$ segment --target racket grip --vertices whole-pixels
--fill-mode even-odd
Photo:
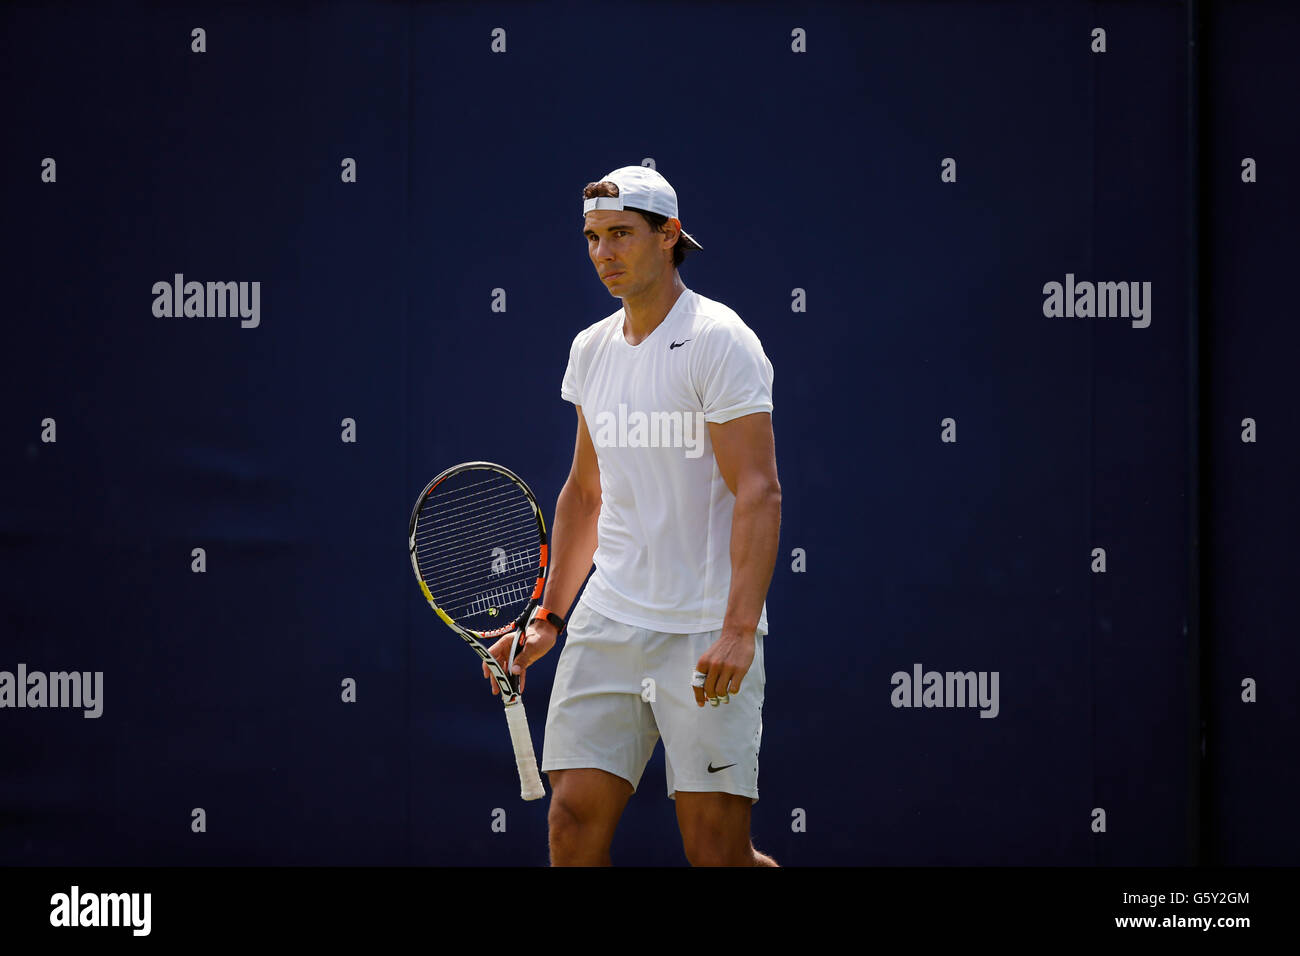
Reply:
[[[539,774],[526,715],[521,697],[517,697],[514,703],[505,705],[506,715],[521,784],[521,797],[525,800],[534,800],[543,797],[545,793]]]

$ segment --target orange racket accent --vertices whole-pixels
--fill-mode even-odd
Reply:
[[[535,588],[531,596],[531,600],[540,600],[544,587],[545,580],[544,576],[538,578]]]
[[[544,568],[546,567],[548,559],[548,546],[544,543],[540,545],[540,566]]]

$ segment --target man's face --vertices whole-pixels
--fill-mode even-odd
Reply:
[[[589,255],[601,280],[611,295],[622,298],[633,297],[653,287],[661,277],[669,256],[664,246],[670,235],[653,230],[647,220],[639,212],[626,210],[593,210],[585,215],[584,234],[587,240]]]

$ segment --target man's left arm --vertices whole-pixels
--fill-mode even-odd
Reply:
[[[722,630],[718,639],[699,660],[696,669],[708,675],[703,688],[695,688],[696,703],[702,707],[707,699],[738,692],[754,658],[756,631],[776,561],[780,525],[781,491],[777,475],[771,412],[761,412],[743,416],[724,423],[709,423],[710,436],[719,472],[735,498],[730,544],[731,582]]]

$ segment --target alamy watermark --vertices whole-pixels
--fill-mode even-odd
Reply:
[[[600,411],[595,417],[595,428],[592,436],[594,444],[599,447],[640,448],[684,448],[686,458],[699,458],[704,452],[703,444],[707,426],[703,412],[667,411],[629,411],[626,403],[618,403],[617,413],[607,410]]]
[[[1045,282],[1042,291],[1044,298],[1042,310],[1045,317],[1088,318],[1120,317],[1130,319],[1133,328],[1148,328],[1151,323],[1151,307],[1152,281],[1128,281],[1076,282],[1074,273],[1066,273],[1064,284],[1054,281]]]
[[[185,281],[182,273],[176,273],[171,283],[160,281],[153,284],[153,315],[157,317],[240,317],[242,328],[256,328],[260,323],[260,281],[212,282]]]
[[[891,703],[894,708],[926,707],[951,708],[980,707],[980,718],[995,718],[999,712],[999,672],[976,671],[956,672],[923,671],[921,663],[915,663],[911,673],[898,671],[891,675]]]
[[[134,936],[148,936],[151,931],[151,893],[82,893],[78,885],[72,885],[68,893],[56,893],[51,896],[50,924],[54,927],[68,928],[83,927],[130,927]]]
[[[99,718],[103,713],[103,672],[54,672],[28,671],[25,663],[18,663],[16,672],[0,671],[0,708],[82,708],[84,718]]]

